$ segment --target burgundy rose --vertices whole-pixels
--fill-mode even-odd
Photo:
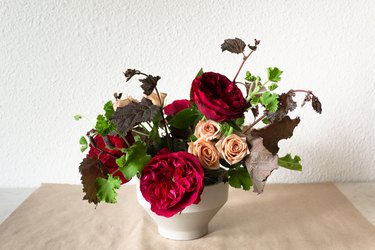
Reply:
[[[203,75],[196,77],[192,83],[191,90],[191,100],[196,104],[198,108],[206,117],[208,119],[220,122],[231,120],[242,117],[248,106],[246,101],[242,94],[241,90],[231,81],[227,77],[217,73],[211,72],[201,74]]]
[[[151,205],[151,210],[160,216],[170,217],[178,213],[191,204],[198,204],[200,201],[200,196],[203,190],[204,171],[198,159],[193,155],[183,151],[171,153],[168,149],[162,149],[157,155],[153,157],[149,163],[145,167],[142,172],[142,176],[140,180],[140,189],[143,196]]]
[[[116,159],[120,158],[123,154],[120,150],[111,150],[106,148],[106,144],[102,136],[96,135],[94,139],[96,146],[90,145],[90,149],[88,153],[88,157],[91,158],[96,155],[100,161],[106,168],[109,173],[113,173],[115,171],[119,168],[116,163]],[[119,148],[127,148],[127,144],[125,142],[121,137],[108,135],[107,138],[112,143],[114,147]],[[121,180],[123,184],[129,181],[123,176],[123,174],[119,171],[113,175],[118,176]],[[134,139],[130,132],[127,136],[128,143],[134,143]]]
[[[169,116],[172,115],[174,115],[180,111],[185,110],[183,109],[191,108],[191,105],[189,100],[184,99],[182,100],[176,100],[170,104],[164,107],[164,113]]]

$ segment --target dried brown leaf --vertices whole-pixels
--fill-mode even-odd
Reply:
[[[269,176],[272,172],[274,170],[278,168],[278,156],[274,155],[265,148],[263,144],[263,138],[254,138],[250,141],[251,147],[250,154],[245,158],[244,163],[249,173],[252,180],[254,192],[256,192],[259,194],[263,192],[266,181]]]
[[[221,46],[222,52],[224,52],[226,50],[232,53],[237,53],[235,54],[243,53],[246,46],[245,42],[242,40],[238,38],[234,38],[236,39],[228,39],[224,40],[224,42]]]
[[[299,117],[291,120],[289,116],[285,116],[282,120],[271,124],[259,130],[255,129],[251,130],[251,136],[256,137],[262,137],[264,146],[273,154],[276,155],[279,149],[278,144],[279,140],[283,139],[287,139],[291,137],[293,133],[294,128],[298,125],[300,121]]]

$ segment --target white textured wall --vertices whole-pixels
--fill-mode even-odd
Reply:
[[[262,40],[259,49],[250,60],[246,68],[265,77],[266,66],[277,66],[285,71],[282,83],[283,89],[296,88],[313,89],[323,103],[323,115],[317,115],[308,106],[296,112],[303,118],[292,139],[282,143],[282,153],[293,152],[302,156],[304,168],[302,173],[281,169],[272,173],[271,182],[359,181],[375,181],[374,153],[375,149],[375,92],[375,1],[200,1],[126,1],[122,0],[104,1],[48,1],[36,0],[28,1],[0,0],[0,187],[36,186],[43,182],[79,183],[78,165],[84,155],[79,152],[78,138],[91,126],[84,121],[77,122],[71,117],[77,113],[84,114],[94,120],[104,102],[112,97],[113,92],[120,91],[137,96],[141,94],[135,81],[129,84],[127,88],[121,71],[128,67],[138,68],[150,73],[161,75],[160,90],[169,92],[169,100],[187,97],[191,82],[199,68],[224,73],[232,79],[241,61],[241,57],[227,53],[221,53],[220,45],[224,39],[237,36],[249,42],[254,38]]]

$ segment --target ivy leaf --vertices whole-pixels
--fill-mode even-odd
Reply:
[[[105,169],[103,165],[98,159],[95,155],[93,158],[90,158],[86,157],[81,163],[79,167],[79,171],[81,175],[81,182],[83,185],[83,191],[85,194],[83,198],[83,200],[88,200],[89,204],[90,203],[98,204],[100,201],[97,196],[96,181],[96,179],[101,177],[105,179],[106,175]]]
[[[147,155],[147,148],[146,143],[145,143],[141,141],[136,141],[132,146],[123,150],[125,154],[121,157],[116,160],[116,162],[120,168],[120,170],[123,174],[126,179],[129,180],[133,177],[138,173],[142,173],[141,172],[146,164],[150,161],[151,157],[150,155]]]
[[[281,79],[280,75],[284,72],[280,70],[276,67],[272,68],[273,67],[269,67],[268,70],[268,80],[272,82],[279,82]]]
[[[126,134],[129,130],[135,126],[140,124],[140,123],[148,121],[152,121],[154,117],[160,110],[158,106],[153,105],[151,101],[143,97],[142,101],[137,103],[133,102],[123,107],[117,109],[113,114],[110,120],[115,124],[117,128],[121,133]]]
[[[266,180],[272,172],[274,170],[278,168],[278,158],[279,157],[275,156],[264,147],[262,138],[255,138],[250,141],[251,146],[250,153],[244,160],[244,164],[251,177],[254,187],[254,192],[257,192],[259,194],[263,192]]]
[[[138,80],[141,82],[142,82],[141,88],[142,88],[144,92],[143,93],[147,96],[151,94],[155,88],[157,84],[157,83],[160,79],[160,76],[156,76],[148,75],[146,78]]]
[[[100,201],[104,201],[108,203],[116,203],[117,201],[117,194],[115,190],[120,188],[121,182],[120,178],[118,176],[114,177],[110,174],[109,174],[107,179],[101,177],[96,179],[97,196]]]
[[[104,106],[104,108],[103,108],[105,112],[105,117],[109,120],[114,112],[113,104],[112,101],[108,101]]]
[[[278,95],[275,93],[265,92],[261,95],[260,100],[260,101],[268,111],[274,112],[277,110],[278,106]]]
[[[204,68],[200,68],[199,72],[197,73],[196,77],[198,77],[202,76],[204,72],[203,69]]]
[[[315,111],[320,114],[322,113],[322,109],[321,104],[318,98],[318,96],[317,98],[314,94],[312,97],[312,106]]]
[[[292,170],[302,171],[302,166],[300,163],[301,159],[297,154],[293,159],[290,154],[288,154],[284,156],[279,158],[278,161],[278,165],[285,168]]]
[[[74,118],[77,122],[79,120],[83,118],[82,117],[81,115],[75,115]]]
[[[243,53],[246,46],[245,42],[242,40],[238,38],[234,38],[236,39],[228,39],[224,40],[224,42],[221,46],[222,52],[224,52],[226,50],[232,53],[237,53],[235,54]]]
[[[285,116],[282,120],[278,121],[258,130],[256,129],[251,130],[251,136],[256,137],[263,137],[263,143],[266,149],[270,151],[273,155],[277,154],[279,149],[278,144],[279,140],[286,139],[290,138],[293,134],[294,128],[298,125],[300,121],[299,117],[291,120],[289,116]]]
[[[197,123],[203,116],[199,111],[197,108],[193,107],[191,108],[185,109],[181,111],[180,111],[169,120],[169,124],[174,127],[180,129],[186,129],[191,125]]]
[[[85,137],[83,136],[82,136],[79,141],[79,142],[81,146],[80,150],[82,151],[80,152],[84,152],[88,147],[88,143]]]
[[[250,178],[250,176],[248,172],[245,168],[241,167],[237,167],[228,170],[228,182],[232,187],[237,188],[242,188],[245,190],[250,190],[251,185],[252,187],[252,182]]]
[[[97,120],[95,127],[96,130],[100,135],[105,136],[113,130],[115,129],[114,125],[102,115],[98,115]]]

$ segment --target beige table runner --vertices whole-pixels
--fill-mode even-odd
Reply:
[[[175,241],[164,239],[158,235],[156,226],[137,203],[134,186],[124,186],[119,192],[118,205],[101,204],[96,208],[82,200],[81,186],[71,185],[45,184],[35,192],[0,225],[0,249],[109,249],[206,249],[365,249],[375,249],[375,229],[352,205],[332,183],[326,184],[268,184],[265,193],[259,196],[251,192],[231,189],[228,202],[210,223],[209,234],[200,239],[191,241]]]

